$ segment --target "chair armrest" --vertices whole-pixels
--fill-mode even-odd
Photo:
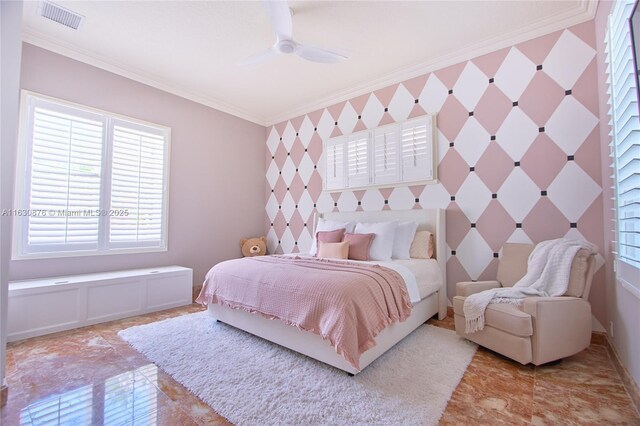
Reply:
[[[466,297],[472,294],[487,290],[501,287],[500,282],[495,280],[489,280],[485,281],[479,281],[473,282],[469,281],[465,282],[458,282],[456,285],[456,295]]]
[[[581,351],[590,345],[592,326],[590,303],[582,298],[562,296],[559,297],[531,297],[525,298],[522,307],[523,311],[532,317],[533,332],[532,341],[533,363],[539,365],[572,355]]]
[[[588,302],[579,297],[566,296],[548,297],[530,297],[523,298],[523,310],[534,317],[538,308],[557,309],[571,306],[579,302],[583,302],[590,306]]]

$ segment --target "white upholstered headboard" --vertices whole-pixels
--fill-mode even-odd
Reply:
[[[441,269],[443,280],[443,285],[439,295],[440,310],[446,312],[447,300],[446,290],[447,286],[446,271],[446,264],[447,258],[446,247],[446,219],[445,210],[441,209],[417,209],[413,210],[394,210],[372,211],[348,212],[334,212],[318,214],[314,218],[314,222],[313,227],[315,236],[315,228],[318,217],[335,221],[373,222],[388,221],[412,221],[418,223],[418,230],[428,230],[434,234],[435,244],[435,256]]]

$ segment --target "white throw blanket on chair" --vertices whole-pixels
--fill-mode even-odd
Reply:
[[[469,296],[465,300],[463,308],[466,321],[466,333],[472,333],[484,329],[484,314],[487,306],[491,303],[504,303],[521,304],[523,298],[533,296],[549,297],[560,296],[567,291],[572,263],[575,256],[580,249],[585,248],[594,253],[598,250],[593,244],[580,240],[571,240],[563,238],[554,240],[544,241],[536,245],[528,259],[528,270],[524,277],[511,287],[486,290]]]

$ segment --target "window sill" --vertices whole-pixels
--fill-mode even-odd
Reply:
[[[430,180],[426,180],[406,182],[400,182],[385,184],[381,184],[377,185],[375,184],[363,186],[355,187],[350,187],[330,189],[323,189],[323,192],[330,193],[337,193],[349,191],[367,190],[403,187],[425,185],[434,185],[439,183],[438,179],[432,179]]]
[[[616,282],[635,297],[640,299],[640,268],[625,260],[621,259],[616,259],[616,263],[614,263],[615,277]]]
[[[634,285],[621,278],[617,277],[616,280],[619,284],[635,297],[640,300],[640,289]]]
[[[69,258],[95,256],[115,255],[132,254],[139,254],[164,252],[168,251],[168,247],[160,247],[158,248],[142,248],[120,249],[101,251],[76,251],[52,253],[37,253],[25,255],[21,255],[13,254],[11,260],[14,261],[35,260],[42,259]]]

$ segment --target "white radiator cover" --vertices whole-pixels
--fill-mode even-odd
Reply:
[[[8,341],[13,341],[123,318],[185,305],[192,303],[192,269],[178,266],[163,267],[60,277],[10,282],[9,287],[8,312]]]

